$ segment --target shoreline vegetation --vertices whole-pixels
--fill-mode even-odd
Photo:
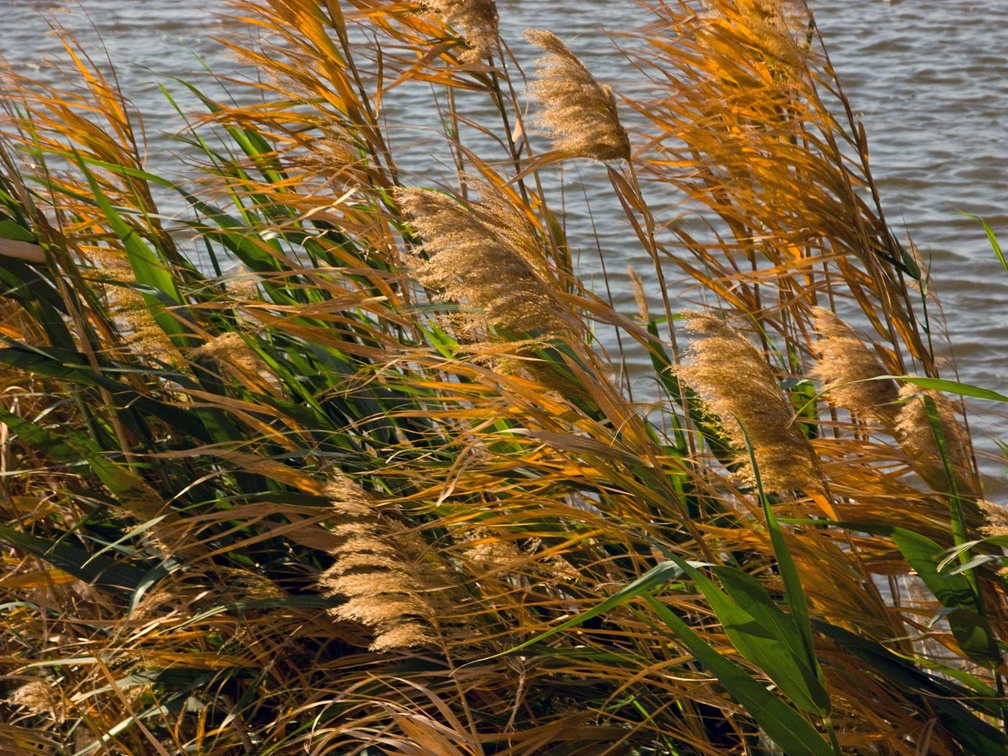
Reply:
[[[178,183],[147,172],[143,122],[104,69],[64,33],[68,81],[48,87],[7,70],[0,119],[0,618],[0,751],[22,754],[994,754],[1007,749],[1004,644],[1008,637],[1004,552],[1008,514],[984,498],[961,396],[991,405],[1008,397],[941,378],[932,345],[937,307],[913,244],[890,231],[868,163],[868,140],[837,80],[808,7],[798,0],[675,0],[641,3],[641,26],[607,43],[652,84],[632,98],[603,83],[548,29],[526,32],[539,57],[519,57],[499,34],[494,0],[233,0],[232,11],[253,34],[221,40],[249,71],[221,82],[233,100],[175,80],[164,85],[203,104],[176,138],[203,157]],[[603,171],[629,232],[623,249],[601,249],[602,279],[583,275],[552,176],[589,161]],[[442,134],[430,144],[431,165],[455,167],[450,181],[405,184],[389,134],[412,115],[391,106],[401,85],[427,86]],[[199,242],[198,260],[165,225],[155,198],[168,189],[190,207],[185,230]],[[628,392],[622,366],[630,349],[648,355],[647,401]],[[630,280],[637,307],[614,305],[612,281]],[[458,106],[476,96],[489,105],[478,117]]]

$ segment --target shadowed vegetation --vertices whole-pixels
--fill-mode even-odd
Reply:
[[[791,0],[671,0],[642,5],[642,24],[612,47],[649,84],[640,97],[615,93],[548,30],[502,40],[493,1],[235,0],[233,10],[255,34],[223,41],[249,68],[248,82],[226,81],[234,100],[174,84],[203,103],[179,138],[203,157],[177,185],[147,171],[140,122],[111,78],[67,37],[75,79],[53,88],[7,73],[0,130],[0,464],[2,664],[0,747],[19,753],[404,754],[994,754],[1006,748],[1002,645],[1008,637],[1002,559],[1008,516],[984,499],[958,393],[1003,402],[1007,398],[940,379],[927,279],[912,246],[890,232],[869,170],[866,137],[841,91],[806,4]],[[606,222],[626,231],[616,250],[566,207],[573,167],[607,182]],[[428,166],[403,159],[420,115],[404,106],[421,91],[438,134],[425,133]],[[169,228],[155,198],[171,190],[190,210]],[[594,243],[600,267],[582,268]]]

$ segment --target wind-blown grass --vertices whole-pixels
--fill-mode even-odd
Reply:
[[[804,3],[762,0],[654,3],[623,55],[653,82],[648,100],[619,97],[546,30],[528,35],[547,55],[536,67],[512,53],[491,3],[237,2],[232,4],[262,42],[224,41],[250,67],[255,95],[232,105],[204,95],[184,139],[204,152],[206,166],[177,187],[145,170],[137,122],[116,86],[67,40],[78,78],[64,90],[9,76],[0,135],[0,272],[3,276],[0,423],[5,696],[0,737],[18,753],[765,753],[997,753],[1005,747],[1003,526],[983,494],[960,409],[937,370],[919,262],[888,228],[868,163],[866,145]],[[549,172],[585,158],[601,162],[648,270],[637,270],[640,312],[622,312],[578,270]],[[405,81],[429,85],[445,131],[431,164],[458,166],[451,184],[407,185],[397,162],[393,101]],[[650,355],[656,398],[635,403],[616,376],[621,355],[604,350],[597,333]],[[186,223],[203,244],[197,259],[163,226],[152,187],[176,190],[193,211]],[[455,93],[485,97],[491,117],[457,111]],[[463,141],[466,132],[496,138],[482,153]],[[645,125],[630,128],[622,116],[636,110]]]

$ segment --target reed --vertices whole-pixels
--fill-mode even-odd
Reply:
[[[228,103],[188,86],[204,105],[182,137],[206,156],[190,183],[175,185],[145,169],[141,124],[112,79],[64,34],[73,76],[55,88],[6,72],[0,128],[0,464],[2,667],[0,750],[21,753],[501,754],[996,753],[1004,751],[1005,525],[1000,507],[985,500],[957,393],[1001,402],[1006,397],[940,378],[928,336],[938,323],[916,285],[927,274],[888,227],[867,159],[867,144],[803,1],[648,2],[621,55],[653,83],[645,99],[620,96],[548,30],[528,33],[546,57],[529,61],[501,37],[494,2],[233,0],[234,10],[257,34],[221,41],[249,66],[252,98],[232,79]],[[556,174],[587,159],[611,181],[610,209],[632,233],[603,257],[651,261],[630,275],[636,304],[625,313],[610,294],[619,276],[583,276],[574,247],[593,235],[565,216]],[[411,114],[394,106],[406,83],[428,86],[442,129],[430,163],[456,169],[424,184],[397,163]],[[183,223],[203,247],[190,253],[162,222],[153,188],[173,190],[191,209]],[[650,361],[633,382],[654,390],[633,396],[620,373],[632,353]]]

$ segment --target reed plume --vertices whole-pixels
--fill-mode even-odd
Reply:
[[[1002,505],[986,500],[978,500],[977,505],[985,519],[985,524],[982,528],[982,532],[989,537],[1003,537],[1008,536],[1008,508]]]
[[[326,483],[321,492],[328,500],[333,510],[341,514],[357,517],[373,514],[375,510],[373,502],[358,484],[343,473],[338,472]]]
[[[479,204],[474,210],[445,194],[433,191],[405,189],[398,192],[399,202],[424,242],[411,268],[418,281],[429,288],[437,291],[439,299],[465,302],[478,310],[477,318],[512,335],[563,335],[571,332],[572,318],[561,301],[557,290],[531,262],[530,251],[537,246],[535,240],[513,223],[514,218],[502,218],[500,210],[484,204],[484,216],[479,215]]]
[[[188,355],[191,360],[199,362],[211,361],[219,374],[230,377],[264,393],[279,393],[282,389],[274,373],[267,364],[246,341],[247,337],[237,331],[229,331],[208,339],[204,344],[190,351]]]
[[[978,500],[977,506],[984,518],[985,523],[980,529],[981,533],[988,538],[1003,538],[1008,537],[1008,507],[986,500]],[[998,570],[998,575],[1004,578],[1008,577],[1008,565],[1003,565]]]
[[[823,397],[834,407],[846,409],[872,422],[878,423],[889,429],[893,428],[898,410],[899,388],[893,380],[876,380],[881,376],[889,374],[875,353],[867,347],[860,337],[836,315],[825,308],[818,307],[813,309],[814,326],[820,337],[815,346],[819,358],[810,371],[810,377],[821,381]]]
[[[598,82],[584,65],[558,37],[546,30],[526,30],[526,38],[548,54],[537,62],[537,77],[532,89],[542,106],[537,120],[552,137],[556,149],[569,156],[589,158],[601,161],[630,159],[631,148],[628,135],[620,122],[615,96],[611,88]]]
[[[651,319],[647,297],[642,278],[635,268],[628,266],[627,272],[636,307],[638,311],[638,316],[643,323],[648,323]]]
[[[975,497],[980,493],[973,468],[971,447],[968,433],[957,417],[955,406],[945,395],[937,391],[923,390],[909,383],[901,388],[899,394],[902,405],[894,422],[893,433],[918,474],[935,491],[948,492],[953,484],[958,494]],[[950,480],[945,468],[945,461],[949,464],[954,479]],[[937,423],[932,419],[932,406]]]
[[[498,42],[498,27],[499,15],[495,0],[425,0],[424,5],[443,20],[447,24],[457,28],[469,47],[460,58],[465,62],[473,62],[487,59],[496,51]]]
[[[334,510],[343,520],[330,530],[342,542],[331,552],[335,562],[319,577],[319,587],[325,595],[342,597],[345,601],[329,611],[334,618],[361,624],[374,630],[371,651],[384,651],[421,645],[433,641],[432,629],[439,609],[444,612],[445,608],[432,601],[430,596],[436,596],[435,583],[443,583],[424,559],[425,548],[419,537],[398,523],[381,516],[380,510],[357,484],[340,473],[324,487]]]
[[[63,697],[55,683],[40,679],[34,679],[17,688],[10,695],[10,701],[15,706],[22,707],[34,714],[40,714],[52,716],[58,721],[62,721],[65,717],[65,710]]]
[[[977,495],[978,489],[972,469],[969,435],[957,418],[953,404],[942,393],[922,390],[911,384],[900,385],[891,379],[877,380],[889,373],[878,358],[853,331],[834,314],[821,307],[813,310],[815,326],[821,337],[816,346],[820,356],[809,375],[822,382],[824,398],[833,406],[849,410],[870,421],[880,425],[895,438],[918,474],[935,491],[948,491],[950,483],[943,464],[943,456],[947,458],[953,472],[955,488],[960,494]],[[927,401],[934,403],[941,446],[928,412]]]
[[[375,634],[369,648],[375,652],[421,645],[433,640],[430,631],[433,609],[421,596],[424,586],[410,571],[410,564],[396,548],[372,528],[362,524],[338,526],[333,533],[347,538],[336,555],[336,562],[320,578],[319,585],[325,595],[344,597],[345,601],[330,611],[335,618],[362,624],[373,629]]]
[[[749,483],[755,481],[748,450],[751,446],[763,486],[767,491],[782,492],[817,490],[821,488],[815,469],[812,447],[796,421],[792,406],[782,393],[778,381],[763,356],[750,342],[712,314],[694,313],[689,316],[688,329],[698,336],[687,351],[688,362],[677,367],[677,374],[702,395],[711,411],[720,417],[723,428],[738,452],[736,473]]]
[[[800,39],[798,34],[807,35],[809,22],[808,10],[804,3],[796,0],[743,0],[734,4],[735,17],[727,16],[726,20],[746,27],[742,33],[757,43],[757,48],[777,76],[793,79],[806,79],[809,71],[808,59],[810,47],[808,38]]]

